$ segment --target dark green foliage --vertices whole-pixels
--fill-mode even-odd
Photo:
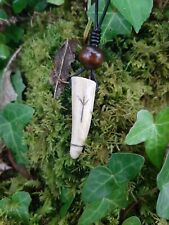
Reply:
[[[147,19],[149,17],[152,10],[153,4],[153,0],[141,0],[143,1],[137,0],[131,1],[119,0],[111,0],[106,15],[102,24],[102,43],[105,43],[112,40],[113,37],[115,37],[120,34],[125,35],[129,35],[131,32],[132,28],[138,33],[141,28],[142,25]],[[93,4],[88,10],[88,15],[93,22],[95,23],[95,4]],[[105,6],[105,2],[104,0],[100,0],[98,10],[99,18],[101,18],[103,10]]]
[[[168,170],[169,160],[169,156],[167,153],[164,164],[160,172],[157,177],[157,185],[160,191],[158,199],[156,208],[158,216],[168,219],[169,217],[169,209],[168,198],[169,180]]]
[[[8,198],[4,198],[0,200],[0,215],[4,215],[8,217],[13,219],[13,217],[16,221],[24,223],[25,225],[28,224],[29,224],[29,214],[28,209],[31,202],[31,198],[29,194],[30,193],[24,192],[17,192]]]
[[[121,225],[141,225],[141,223],[138,217],[133,216],[125,220],[123,224]]]
[[[31,15],[35,11],[41,12],[42,11],[47,7],[47,3],[46,0],[10,0],[12,1],[1,0],[0,3],[0,69],[3,69],[7,63],[9,59],[11,54],[15,51],[18,46],[22,44],[24,40],[23,39],[24,33],[27,27],[25,22],[28,21]]]
[[[128,153],[114,153],[109,161],[108,166],[98,166],[91,171],[84,185],[82,192],[82,199],[85,204],[85,208],[81,217],[78,224],[81,225],[89,225],[99,220],[104,217],[110,212],[114,211],[115,209],[119,209],[127,207],[128,203],[128,192],[127,188],[128,186],[128,182],[132,180],[139,174],[142,167],[144,163],[144,158],[140,155]]]
[[[49,83],[49,76],[52,70],[54,55],[66,39],[76,38],[81,39],[85,25],[85,20],[82,16],[84,12],[81,5],[74,3],[68,11],[63,11],[63,8],[56,9],[36,16],[31,23],[25,36],[25,41],[21,56],[21,65],[27,84],[26,94],[27,104],[31,105],[35,110],[35,114],[32,123],[28,126],[26,138],[29,145],[29,151],[30,167],[35,180],[39,180],[34,183],[29,183],[29,186],[24,185],[25,181],[20,176],[8,182],[3,182],[0,188],[4,193],[4,189],[12,183],[12,193],[17,190],[28,189],[33,196],[31,224],[39,225],[75,225],[82,214],[83,205],[80,199],[81,192],[85,177],[89,174],[89,169],[98,165],[107,163],[108,159],[112,152],[123,151],[132,151],[144,155],[143,146],[131,147],[123,145],[124,138],[135,119],[136,112],[143,108],[147,108],[153,112],[158,112],[160,108],[168,104],[169,84],[168,74],[169,70],[168,53],[169,42],[168,39],[169,27],[167,21],[159,11],[154,11],[151,20],[144,25],[139,35],[125,39],[119,36],[105,47],[106,57],[106,61],[101,69],[97,70],[97,78],[99,82],[99,89],[96,96],[92,125],[86,147],[85,151],[77,161],[70,160],[69,149],[71,125],[71,107],[70,90],[68,86],[67,89],[59,100],[53,99],[53,91]],[[151,191],[156,185],[155,177],[157,172],[147,162],[143,172],[144,176],[130,184],[129,195],[129,202],[133,203],[137,197],[138,203],[136,209],[129,213],[126,218],[132,216],[133,214],[138,216],[144,224],[155,224],[156,220],[154,215],[155,211],[155,197]],[[63,188],[70,188],[72,195],[76,195],[66,216],[62,220],[59,214],[61,206],[61,202],[60,195]],[[102,221],[105,224],[118,225],[119,212],[114,212]]]
[[[25,154],[26,150],[27,152],[27,147],[24,142],[23,137],[23,130],[24,128],[32,118],[34,110],[30,107],[26,105],[18,103],[8,103],[0,112],[0,137],[8,148],[12,151],[14,157],[18,164],[24,164],[27,162]]]
[[[165,107],[167,108],[163,108],[157,115],[154,119],[153,116],[150,112],[146,110],[142,110],[138,112],[137,116],[137,120],[127,135],[125,141],[126,144],[131,145],[135,145],[144,142],[145,144],[145,149],[146,153],[153,165],[154,165],[159,169],[161,168],[168,143],[169,143],[169,107]]]

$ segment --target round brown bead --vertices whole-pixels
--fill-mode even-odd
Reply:
[[[83,64],[86,69],[95,69],[101,66],[104,60],[104,57],[102,52],[99,48],[91,46],[87,46],[83,48],[80,53],[79,59],[82,64]]]

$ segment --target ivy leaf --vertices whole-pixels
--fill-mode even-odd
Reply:
[[[157,204],[156,208],[158,216],[163,217],[161,218],[169,219],[169,195],[168,197],[169,189],[169,170],[168,172],[169,166],[169,154],[167,154],[165,161],[161,170],[157,177],[157,185],[160,191],[158,198]]]
[[[85,203],[89,203],[91,202],[100,200],[100,199],[109,197],[112,193],[113,188],[116,189],[116,187],[126,183],[127,182],[133,179],[137,176],[141,169],[144,163],[144,159],[143,157],[136,154],[126,153],[114,153],[111,158],[108,164],[108,168],[103,166],[99,166],[94,169],[90,172],[89,176],[86,181],[84,187],[82,191],[82,199]]]
[[[17,14],[21,12],[26,8],[27,4],[27,0],[13,0],[12,5],[12,7],[15,13]]]
[[[29,194],[30,193],[24,192],[17,192],[14,194],[9,198],[5,198],[1,200],[0,201],[0,211],[7,216],[11,217],[15,219],[20,222],[21,221],[25,223],[23,224],[28,224],[29,218],[29,214],[28,209],[31,202],[31,198]]]
[[[107,12],[102,25],[102,43],[104,43],[112,40],[113,37],[120,34],[127,35],[131,33],[132,26],[131,28],[131,26],[128,22],[121,14],[114,9],[112,5],[110,5]],[[95,4],[93,4],[89,9],[87,13],[88,15],[92,20],[94,23],[95,17]],[[103,12],[103,9],[105,5],[105,1],[104,0],[100,0],[99,3],[99,16],[100,18]]]
[[[145,159],[141,156],[135,154],[125,153],[116,153],[112,155],[107,167],[103,166],[99,166],[92,170],[91,171],[84,185],[82,192],[82,199],[87,205],[79,221],[79,225],[87,225],[93,223],[97,221],[103,217],[111,210],[120,209],[126,207],[128,202],[127,199],[127,191],[128,181],[134,178],[138,174],[142,167]]]
[[[13,86],[17,94],[17,101],[20,102],[22,101],[22,92],[24,91],[25,87],[25,85],[24,85],[20,71],[19,70],[17,71],[16,72],[14,75],[13,74],[11,78]]]
[[[131,33],[132,29],[132,27],[119,12],[113,11],[112,12],[112,8],[110,12],[105,18],[102,27],[103,27],[102,34],[102,43],[105,43],[109,41],[112,41],[112,38],[118,35],[127,35],[127,36]]]
[[[138,175],[140,171],[143,166],[144,162],[144,158],[141,156],[136,154],[128,153],[114,153],[109,161],[108,166],[109,170],[110,169],[114,176],[117,183],[124,183],[129,181],[133,179]]]
[[[142,25],[149,16],[152,10],[153,4],[153,0],[115,0],[111,0],[112,3],[124,17],[124,18],[132,24],[136,32],[138,33]]]
[[[112,192],[110,196],[106,198],[106,197],[103,198],[99,201],[93,202],[87,205],[81,217],[80,218],[78,225],[89,225],[99,220],[107,215],[109,211],[112,211],[118,208],[119,209],[125,207],[127,202],[127,190],[126,185],[122,185],[115,188],[112,187]],[[104,189],[101,191],[104,192]]]
[[[8,103],[10,104],[6,105],[0,113],[0,136],[6,145],[12,152],[18,164],[26,164],[25,153],[27,151],[27,147],[23,142],[23,129],[27,123],[31,120],[33,113],[33,109],[30,107],[26,105],[18,103]]]
[[[150,135],[151,131],[154,127],[154,120],[152,115],[149,111],[145,110],[142,110],[137,113],[137,119],[135,123],[131,129],[130,130],[126,137],[125,142],[126,144],[130,145],[134,145],[138,144],[147,140],[149,135]]]
[[[169,182],[167,183],[166,184],[162,186],[157,202],[156,211],[157,211],[157,215],[162,218],[167,219],[169,219],[169,193],[168,195],[169,191]]]
[[[155,119],[155,124],[153,125],[157,128],[152,129],[152,132],[150,137],[145,143],[145,149],[148,156],[154,165],[158,168],[160,168],[163,160],[164,154],[166,150],[167,146],[169,142],[169,107],[162,109],[157,115]]]
[[[163,185],[166,185],[164,184],[169,183],[169,154],[167,154],[165,161],[162,168],[157,177],[157,185],[160,191],[162,189]]]
[[[97,221],[105,216],[106,216],[107,212],[110,210],[111,206],[111,201],[109,199],[103,198],[101,201],[92,203],[92,204],[86,206],[86,207],[81,217],[80,217],[78,225],[89,225]]]
[[[127,136],[126,135],[125,143],[129,145],[134,145],[143,142],[145,142],[145,149],[148,156],[151,162],[158,168],[160,168],[167,145],[169,141],[169,107],[162,109],[158,115],[156,117],[154,122],[154,120],[152,114],[146,110],[142,110],[138,112],[137,117],[136,123],[134,125],[130,130]]]
[[[84,187],[82,191],[82,200],[86,203],[92,203],[90,202],[101,200],[102,198],[106,198],[108,196],[112,194],[112,189],[113,184],[115,185],[114,177],[111,171],[111,170],[106,167],[102,166],[98,166],[90,172],[89,176],[86,181]]]
[[[47,2],[55,5],[60,5],[64,4],[64,0],[47,0]]]
[[[138,217],[134,216],[133,216],[129,218],[124,221],[122,225],[141,225],[141,223]]]

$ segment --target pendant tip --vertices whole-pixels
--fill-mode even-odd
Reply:
[[[83,147],[78,147],[78,150],[76,146],[71,146],[70,151],[70,155],[72,159],[77,159],[80,155],[83,149]]]

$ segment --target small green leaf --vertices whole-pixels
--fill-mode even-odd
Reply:
[[[60,215],[62,219],[66,214],[72,203],[74,199],[74,194],[73,194],[71,189],[65,188],[64,188],[61,193],[61,203],[62,205],[60,209]]]
[[[64,0],[47,0],[47,2],[55,5],[60,5],[64,4]]]
[[[27,4],[27,0],[13,0],[12,7],[14,11],[16,14],[21,12],[26,8]]]
[[[0,59],[1,59],[5,60],[9,58],[10,55],[10,51],[8,46],[4,44],[0,44]]]
[[[153,5],[153,0],[111,0],[112,3],[119,11],[124,17],[127,20],[132,24],[136,32],[138,33],[142,25],[150,15]]]
[[[20,71],[18,70],[12,77],[11,79],[12,81],[13,86],[17,94],[17,101],[20,102],[22,101],[22,92],[24,91],[25,87],[25,85],[24,85]]]
[[[99,166],[94,169],[90,172],[89,176],[86,181],[84,187],[82,191],[82,199],[85,203],[89,203],[95,201],[97,201],[103,198],[108,198],[112,193],[114,187],[115,190],[117,186],[125,183],[133,179],[137,176],[141,169],[144,163],[144,159],[143,157],[136,154],[124,153],[114,153],[116,154],[112,154],[112,156],[108,164],[108,168],[103,166]]]
[[[169,183],[169,154],[167,154],[165,161],[162,168],[157,177],[157,185],[160,191],[162,189],[163,185],[166,185],[164,184]]]
[[[80,218],[78,225],[91,225],[93,223],[106,216],[107,212],[110,210],[111,206],[111,201],[109,199],[103,198],[101,201],[92,203],[92,204],[87,205],[81,217]]]
[[[141,156],[136,154],[128,153],[114,153],[111,158],[108,164],[109,169],[110,169],[114,176],[117,183],[122,183],[127,182],[133,179],[138,175],[140,171],[143,166],[144,162],[144,158]]]
[[[88,225],[98,221],[99,220],[105,216],[111,211],[115,210],[116,209],[120,209],[126,207],[127,203],[127,185],[125,184],[126,185],[116,186],[112,186],[112,192],[107,198],[105,197],[103,198],[99,201],[93,202],[87,205],[80,219],[78,224],[81,225]],[[102,191],[103,193],[105,189],[103,187]]]
[[[127,36],[131,34],[132,28],[132,27],[119,12],[113,11],[111,10],[110,14],[107,16],[106,16],[102,26],[103,27],[102,34],[102,43],[105,43],[109,41],[112,41],[113,37],[117,36],[118,35],[125,35]]]
[[[8,148],[12,151],[17,162],[17,163],[24,164],[26,163],[25,154],[27,150],[27,146],[23,143],[23,129],[27,123],[31,120],[33,113],[34,112],[32,108],[26,105],[18,103],[8,103],[10,104],[6,105],[0,113],[0,136],[5,143]]]
[[[127,35],[131,33],[131,26],[124,18],[120,13],[113,9],[112,5],[110,5],[106,14],[106,16],[103,22],[102,27],[102,43],[104,43],[112,40],[113,37],[120,34],[125,35]],[[93,4],[89,9],[87,13],[88,13],[88,15],[92,20],[94,23],[95,17],[95,4]],[[100,0],[99,3],[99,16],[100,18],[103,12],[103,9],[105,5],[105,1],[104,0]]]
[[[124,221],[122,225],[141,225],[141,223],[138,217],[134,216],[133,216],[129,218]]]
[[[112,171],[107,168],[102,166],[98,166],[90,172],[89,176],[86,181],[84,187],[82,191],[82,200],[86,203],[90,203],[94,201],[97,201],[101,199],[110,195],[111,195],[112,191],[112,187],[114,183],[115,185],[114,178],[114,177],[111,172]]]
[[[167,219],[169,219],[169,182],[167,183],[166,184],[162,186],[157,202],[156,211],[157,209],[157,215],[162,218]]]
[[[148,111],[146,110],[142,110],[137,113],[137,119],[135,123],[131,129],[130,130],[126,137],[125,142],[126,144],[130,145],[134,145],[138,144],[142,142],[145,142],[148,138],[151,132],[151,131],[154,127],[154,122],[152,114]]]
[[[5,198],[1,200],[0,201],[0,211],[7,216],[11,217],[15,219],[19,222],[24,222],[24,224],[28,224],[29,218],[29,214],[28,209],[31,202],[31,198],[29,194],[30,193],[24,192],[17,192],[14,194],[9,198]]]
[[[158,115],[156,117],[154,122],[154,120],[152,114],[146,110],[141,110],[137,115],[137,120],[133,127],[130,130],[127,136],[126,135],[125,143],[129,145],[134,145],[143,142],[145,142],[145,149],[148,156],[151,162],[158,168],[162,167],[161,166],[165,150],[169,141],[169,107],[162,109]]]
[[[166,150],[167,146],[169,142],[169,107],[165,107],[167,108],[163,108],[157,115],[155,119],[155,124],[153,124],[152,128],[151,135],[149,135],[149,139],[146,141],[145,146],[146,152],[149,158],[154,165],[158,168],[160,168],[163,160],[164,154]]]
[[[87,206],[82,215],[79,221],[79,225],[87,225],[97,221],[106,215],[110,211],[117,209],[125,208],[128,202],[127,197],[128,192],[127,191],[128,181],[134,178],[140,171],[144,163],[144,158],[136,154],[124,153],[116,153],[112,155],[112,156],[108,164],[108,168],[104,166],[99,166],[92,170],[91,171],[84,185],[82,192],[82,199],[87,205]]]

